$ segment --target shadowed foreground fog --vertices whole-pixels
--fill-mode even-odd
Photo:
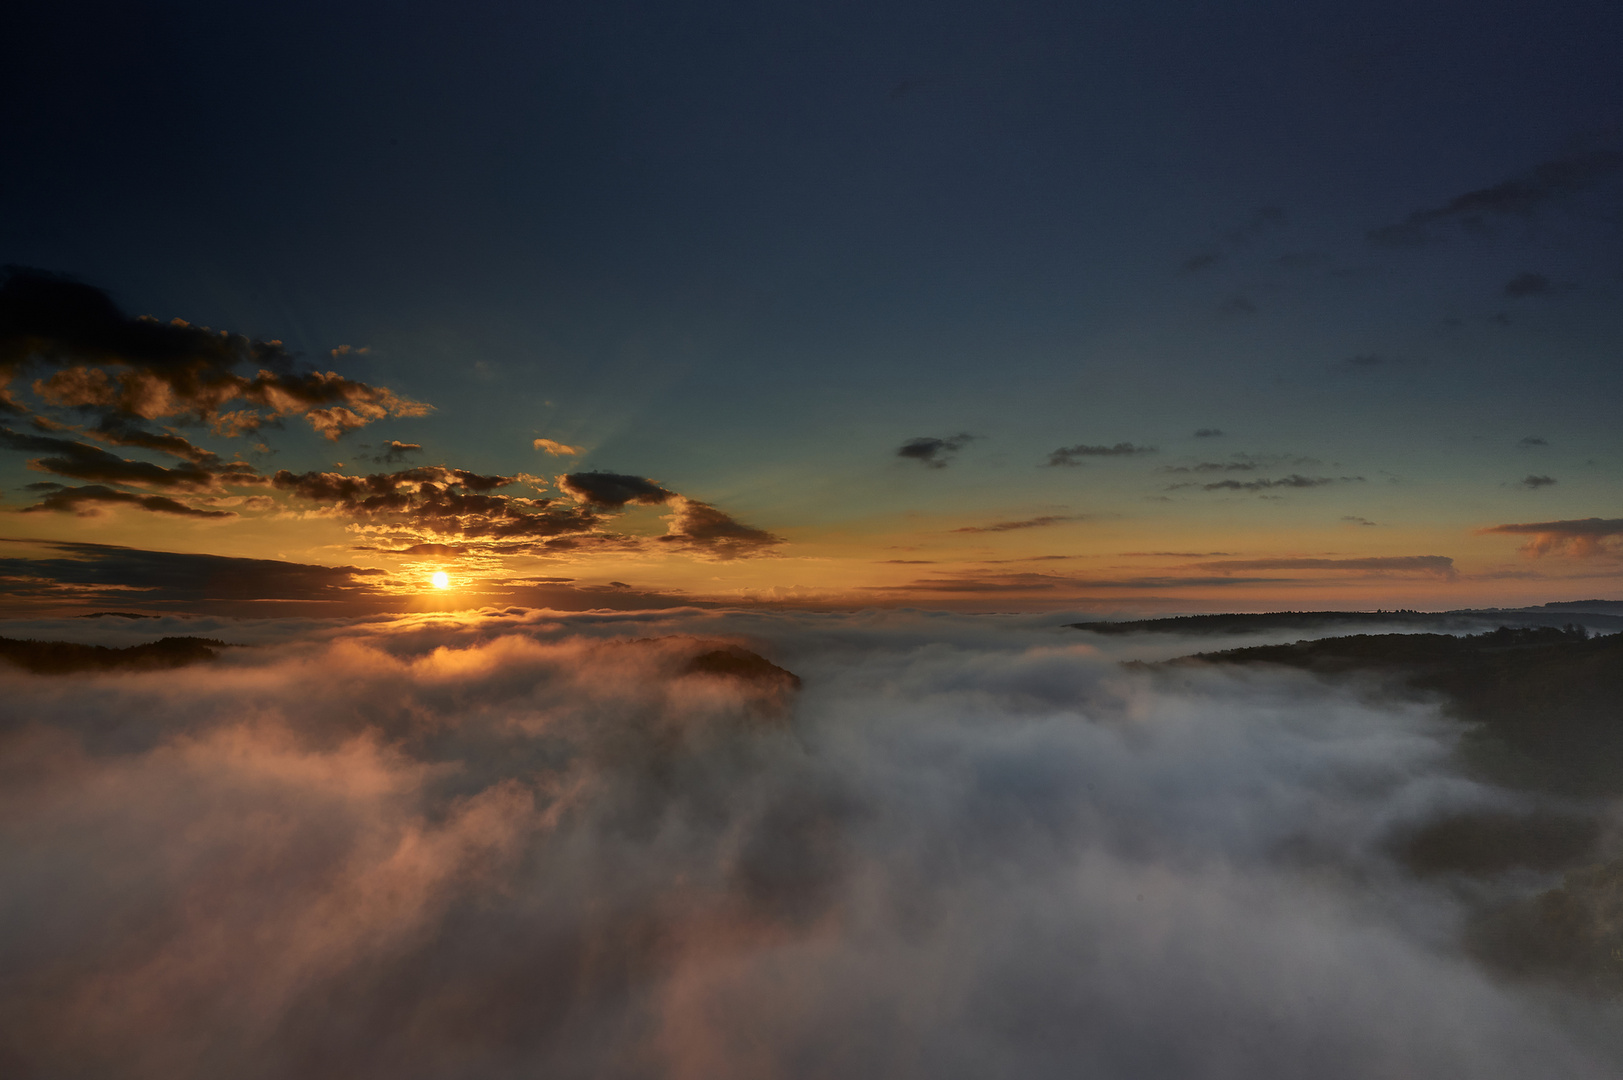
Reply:
[[[1549,866],[1465,876],[1416,861],[1414,837],[1430,823],[1520,814],[1528,797],[1466,779],[1451,754],[1459,733],[1427,700],[1388,701],[1288,671],[1192,669],[1171,685],[1075,638],[1028,620],[908,615],[734,615],[688,613],[313,625],[291,641],[258,629],[260,644],[185,670],[55,676],[1,670],[0,1072],[13,1077],[1369,1077],[1600,1077],[1616,1075],[1615,1005],[1550,984],[1503,980],[1470,957],[1473,913],[1554,886]],[[1613,843],[1610,823],[1583,826],[1591,849]]]

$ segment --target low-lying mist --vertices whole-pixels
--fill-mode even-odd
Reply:
[[[1555,983],[1512,979],[1472,957],[1472,918],[1561,880],[1537,859],[1473,876],[1416,864],[1414,836],[1431,822],[1519,817],[1533,797],[1470,779],[1452,753],[1461,731],[1424,698],[1385,697],[1287,670],[1192,668],[1171,679],[1118,661],[1177,654],[1179,642],[1094,641],[1044,618],[676,612],[561,617],[546,613],[276,625],[199,621],[189,632],[253,644],[184,670],[57,676],[0,670],[0,1072],[12,1077],[660,1077],[714,1080],[781,1077],[1610,1077],[1618,1067],[1617,1006]],[[1609,818],[1589,806],[1586,842],[1597,852],[1615,844]],[[804,681],[740,659],[750,648]],[[143,638],[189,631],[170,618]]]

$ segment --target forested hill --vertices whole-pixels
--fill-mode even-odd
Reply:
[[[1623,614],[1550,606],[1545,609],[1481,610],[1466,609],[1446,612],[1423,612],[1411,610],[1363,611],[1299,611],[1194,615],[1141,620],[1068,623],[1066,627],[1106,635],[1145,634],[1226,635],[1280,631],[1329,632],[1407,627],[1436,631],[1479,632],[1500,627],[1560,627],[1575,623],[1600,632],[1623,631]]]
[[[1623,633],[1596,637],[1576,628],[1521,627],[1462,637],[1443,634],[1355,635],[1199,654],[1171,664],[1283,665],[1329,676],[1360,673],[1382,676],[1418,691],[1441,693],[1452,716],[1481,725],[1468,739],[1469,758],[1504,782],[1576,794],[1623,794]]]

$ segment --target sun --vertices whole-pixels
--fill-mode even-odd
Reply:
[[[431,576],[430,580],[434,587],[438,589],[448,589],[450,586],[450,580],[448,574],[444,571],[435,571]]]

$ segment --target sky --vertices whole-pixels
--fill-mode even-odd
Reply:
[[[645,4],[54,3],[8,11],[0,43],[7,167],[0,179],[0,570],[9,614],[118,610],[263,616],[514,606],[573,609],[737,605],[1111,612],[1514,605],[1623,595],[1623,78],[1623,11],[1607,3]]]

